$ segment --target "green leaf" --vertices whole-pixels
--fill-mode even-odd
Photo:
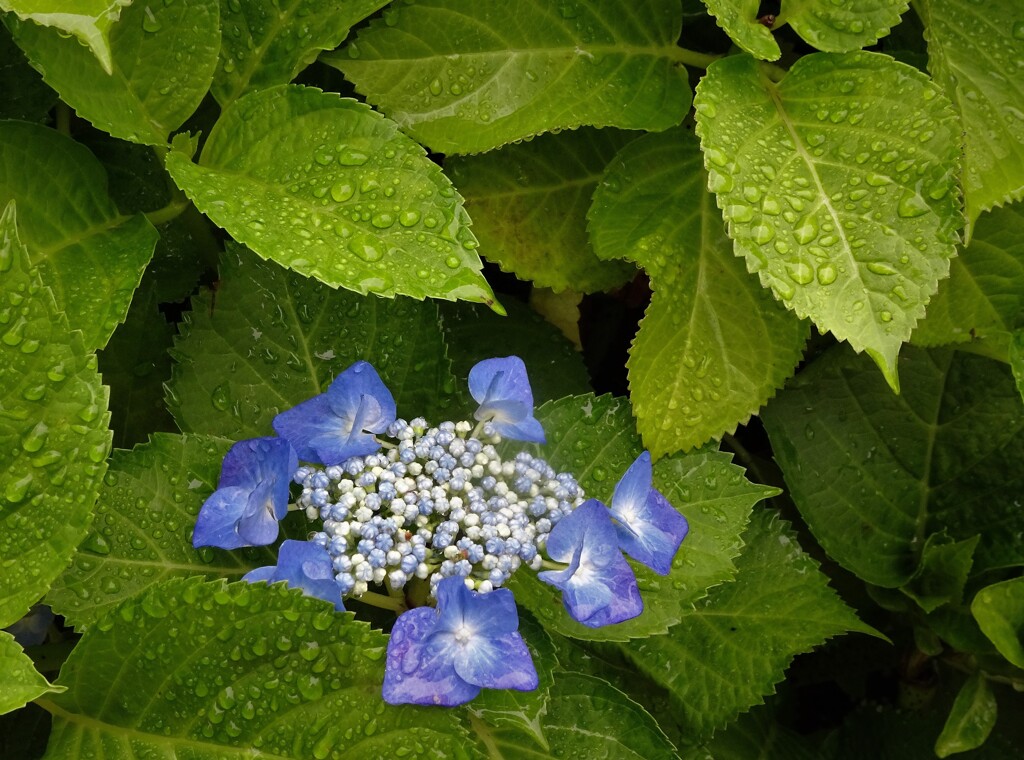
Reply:
[[[982,215],[976,222],[970,244],[951,262],[949,279],[940,283],[938,292],[928,305],[927,314],[914,331],[913,342],[926,346],[969,341],[982,337],[999,345],[1005,344],[1005,334],[1024,327],[1024,213],[1019,203],[995,209]]]
[[[749,56],[733,56],[711,64],[697,91],[697,127],[709,172],[709,188],[715,192],[738,255],[746,256],[748,268],[792,310],[874,358],[892,387],[897,390],[896,357],[942,277],[946,277],[961,221],[956,188],[960,127],[942,92],[921,73],[880,54],[861,52],[841,55],[816,54],[800,58],[780,84],[772,82],[763,68]]]
[[[170,351],[176,330],[159,311],[156,286],[147,273],[147,279],[136,293],[125,321],[114,333],[107,345],[98,355],[100,372],[111,393],[110,408],[114,447],[125,449],[144,441],[152,432],[176,430],[175,423],[164,402],[163,383],[171,377]]]
[[[168,171],[197,207],[235,238],[259,254],[330,285],[365,293],[478,301],[493,305],[494,297],[480,272],[482,268],[462,200],[438,167],[427,159],[422,148],[397,131],[397,126],[360,103],[307,87],[283,85],[247,95],[228,106],[209,136],[198,166],[181,152],[171,151],[166,162]]]
[[[348,48],[323,60],[341,70],[371,102],[395,120],[403,130],[434,150],[446,153],[477,153],[544,132],[589,125],[660,131],[683,120],[692,98],[685,68],[679,62],[676,44],[681,28],[680,6],[676,0],[573,0],[556,5],[542,0],[516,0],[487,4],[472,0],[422,0],[411,6],[393,6],[384,18],[371,23]]]
[[[560,292],[569,288],[586,293],[612,289],[633,277],[636,269],[621,261],[605,262],[595,257],[587,237],[586,214],[592,195],[605,168],[619,149],[636,135],[618,130],[584,128],[577,131],[544,135],[533,140],[479,156],[460,157],[447,160],[444,166],[466,200],[467,210],[472,214],[484,257],[520,278]]]
[[[911,598],[926,612],[930,613],[942,605],[950,603],[957,604],[962,600],[964,588],[971,570],[973,554],[980,537],[976,535],[963,541],[953,542],[943,531],[929,536],[925,543],[916,574],[900,589]]]
[[[221,17],[222,38],[220,57],[211,92],[222,106],[248,91],[290,82],[323,51],[336,48],[344,41],[353,25],[387,4],[390,0],[357,0],[341,3],[330,0],[236,0],[222,4]]]
[[[58,683],[69,689],[45,704],[55,717],[47,758],[76,756],[84,749],[119,758],[127,751],[137,756],[242,758],[257,756],[323,760],[357,757],[449,757],[460,760],[475,756],[455,711],[385,706],[380,695],[387,637],[347,614],[335,613],[329,604],[278,585],[205,583],[193,578],[169,581],[127,601],[87,631],[63,667]]]
[[[1009,343],[1008,359],[1018,392],[1020,393],[1022,400],[1024,400],[1024,330],[1017,330],[1011,335]]]
[[[89,525],[100,479],[105,471],[111,437],[108,428],[107,393],[96,370],[95,355],[87,352],[78,333],[69,331],[67,322],[36,270],[30,268],[26,247],[19,241],[14,201],[8,203],[0,220],[0,288],[5,306],[0,311],[0,448],[5,452],[0,478],[0,627],[18,620],[43,594],[68,562]]]
[[[516,738],[515,747],[533,745],[548,746],[542,722],[549,708],[551,688],[556,679],[555,668],[558,664],[552,639],[533,617],[520,611],[519,616],[519,630],[529,650],[539,677],[539,687],[530,691],[518,691],[510,689],[484,689],[467,707],[472,728],[481,736],[490,735],[495,728],[503,730]]]
[[[847,52],[870,46],[889,33],[890,28],[899,23],[901,15],[909,8],[908,0],[784,0],[778,24],[787,22],[800,37],[817,49],[828,52]]]
[[[1024,547],[1012,537],[1024,528],[1024,518],[1014,496],[1024,484],[1024,410],[1007,367],[989,359],[949,350],[907,348],[900,360],[903,393],[893,396],[865,359],[836,348],[812,363],[761,414],[792,497],[815,536],[832,558],[871,584],[888,587],[902,586],[916,574],[926,537],[944,529],[957,542],[981,535],[974,553],[973,572],[1024,564]]]
[[[206,93],[212,80],[219,47],[219,6],[217,0],[179,0],[173,3],[135,2],[125,8],[119,22],[110,30],[110,41],[112,73],[75,40],[62,35],[60,31],[10,19],[14,38],[44,78],[79,115],[110,134],[130,141],[156,145],[166,144],[169,134],[178,128],[196,109]]]
[[[109,36],[111,27],[117,22],[123,7],[130,4],[132,0],[0,0],[0,10],[13,12],[21,19],[30,21],[74,35],[80,43],[89,48],[104,70],[110,75],[113,71]]]
[[[171,354],[177,361],[167,388],[169,408],[181,430],[238,439],[270,434],[273,417],[325,390],[334,377],[358,359],[372,363],[395,397],[399,413],[407,417],[432,416],[435,409],[449,407],[446,398],[454,390],[435,304],[403,299],[362,298],[287,271],[272,262],[263,262],[239,246],[231,246],[223,258],[218,289],[195,298]]]
[[[0,24],[0,90],[4,95],[0,105],[0,119],[18,119],[42,123],[57,100],[57,95],[43,81],[37,72],[32,69],[4,26]]]
[[[1015,578],[1011,580],[990,585],[978,592],[971,604],[971,612],[985,634],[1008,661],[1019,668],[1024,668],[1024,586],[1024,578]]]
[[[644,604],[644,613],[632,620],[598,629],[589,628],[571,619],[561,604],[561,592],[527,572],[518,573],[510,583],[518,602],[529,609],[547,629],[579,639],[602,641],[622,641],[663,632],[676,623],[709,588],[730,579],[736,572],[733,562],[743,547],[741,536],[754,503],[777,493],[776,489],[748,482],[727,453],[710,450],[660,460],[654,468],[654,484],[687,519],[691,528],[666,578],[640,565],[633,563]],[[608,503],[616,482],[640,452],[627,406],[621,399],[589,395],[564,399],[541,406],[536,413],[551,443],[535,450],[558,471],[568,471],[577,477],[589,496]]]
[[[643,267],[651,278],[653,296],[629,354],[630,395],[646,447],[656,456],[696,447],[748,420],[783,383],[800,359],[809,328],[781,307],[734,256],[719,214],[708,191],[696,139],[682,128],[647,136],[625,147],[611,164],[594,196],[589,228],[596,253],[602,258],[623,257]]]
[[[946,723],[935,745],[935,754],[942,759],[952,754],[974,749],[982,745],[989,736],[997,718],[997,704],[986,677],[981,672],[975,672],[966,681],[958,694]]]
[[[994,0],[978,5],[966,0],[926,0],[914,5],[925,21],[930,71],[959,111],[965,135],[963,185],[969,236],[970,227],[982,212],[1009,201],[1024,199],[1024,109],[1024,80],[1018,75],[1024,29],[1021,25],[1019,3],[1015,0]]]
[[[193,549],[192,532],[200,507],[215,488],[228,441],[215,437],[156,434],[150,441],[129,451],[116,450],[98,497],[97,520],[67,570],[57,580],[46,601],[75,627],[92,624],[111,608],[165,580],[179,576],[223,577],[234,581],[253,568],[276,563],[276,552],[266,546],[231,552],[213,548]]]
[[[492,748],[492,757],[520,758],[524,760],[553,760],[572,757],[585,758],[605,757],[620,760],[647,760],[675,757],[675,749],[653,719],[643,708],[620,691],[601,679],[577,673],[557,672],[546,711],[539,721],[540,736],[514,730],[510,727],[491,728],[475,720],[472,725],[487,746]]]
[[[716,21],[738,47],[759,59],[773,61],[781,57],[781,51],[770,30],[759,22],[760,0],[703,0],[709,11]]]
[[[0,122],[0,205],[15,198],[19,211],[19,230],[31,257],[73,329],[82,330],[86,350],[102,347],[125,315],[158,237],[143,215],[121,216],[106,192],[106,177],[102,168],[88,150],[51,129],[22,122]]]
[[[589,377],[581,355],[557,329],[524,304],[509,297],[504,305],[508,311],[508,317],[502,317],[480,306],[465,303],[439,304],[443,330],[458,390],[465,387],[470,369],[478,362],[499,354],[520,356],[526,365],[535,404],[590,391]],[[472,402],[466,400],[466,414]],[[500,335],[500,345],[495,337]]]
[[[801,550],[787,524],[769,510],[755,511],[744,537],[747,547],[737,561],[737,579],[717,588],[667,634],[635,642],[621,650],[641,672],[670,691],[679,717],[695,736],[707,736],[773,692],[793,657],[847,631],[874,632],[860,621],[828,585],[816,562]]]
[[[63,687],[52,687],[44,677],[37,672],[31,660],[25,655],[13,636],[4,631],[0,631],[0,715],[16,710],[45,693],[64,691]]]

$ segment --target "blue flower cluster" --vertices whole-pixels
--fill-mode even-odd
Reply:
[[[562,592],[564,606],[572,617],[590,628],[612,624],[638,616],[643,608],[634,574],[623,553],[665,575],[688,528],[686,521],[652,485],[651,455],[643,453],[617,484],[609,507],[586,497],[571,473],[556,473],[545,461],[523,451],[505,462],[496,447],[504,439],[544,443],[544,430],[534,417],[532,394],[523,362],[517,356],[484,360],[471,369],[468,388],[478,407],[471,421],[446,422],[433,426],[422,419],[397,419],[395,400],[372,366],[358,361],[339,375],[325,392],[278,415],[272,423],[277,436],[239,441],[226,454],[218,487],[199,511],[192,544],[230,548],[274,543],[290,503],[289,482],[302,486],[293,506],[319,527],[306,541],[286,540],[280,546],[277,565],[255,569],[244,578],[253,582],[284,582],[344,610],[343,597],[371,598],[370,585],[386,585],[394,595],[410,585],[424,584],[417,598],[434,597],[437,606],[408,609],[396,621],[389,645],[383,695],[388,702],[451,705],[471,700],[483,688],[535,689],[538,677],[518,629],[518,617],[511,593],[500,587],[524,564]]]

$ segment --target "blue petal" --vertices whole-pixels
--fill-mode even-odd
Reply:
[[[388,704],[407,704],[454,706],[467,702],[479,694],[481,688],[465,681],[455,672],[450,642],[435,634],[439,614],[433,609],[422,607],[404,612],[396,621],[389,640],[382,694]]]
[[[518,613],[512,592],[507,589],[497,589],[488,593],[478,593],[467,588],[462,577],[450,577],[441,580],[435,592],[439,610],[438,630],[453,634],[464,625],[476,635],[486,637],[502,636],[518,629]]]
[[[255,487],[249,495],[245,512],[239,519],[236,528],[238,535],[245,541],[245,545],[254,546],[261,546],[273,543],[277,538],[279,531],[278,519],[273,501],[274,483],[269,481],[265,481]]]
[[[470,370],[468,381],[471,395],[480,404],[473,417],[479,421],[491,420],[500,434],[512,439],[543,443],[546,439],[541,425],[533,416],[533,397],[524,363],[518,356],[482,360]]]
[[[273,428],[277,434],[288,441],[294,448],[299,459],[309,462],[323,464],[311,443],[312,439],[325,435],[337,434],[341,424],[332,411],[325,394],[321,394],[277,415],[272,422]]]
[[[634,573],[618,549],[616,533],[609,512],[599,501],[590,499],[560,520],[548,537],[547,552],[554,560],[571,563],[567,570],[542,572],[537,575],[542,580],[563,591],[563,604],[574,619],[590,627],[597,627],[623,621],[639,615],[643,608]]]
[[[273,583],[277,568],[274,564],[270,566],[264,566],[253,570],[243,576],[242,580],[254,583],[264,581]]]
[[[396,416],[394,399],[371,365],[366,362],[356,362],[338,376],[325,393],[314,397],[276,416],[272,424],[277,433],[291,442],[302,460],[327,465],[339,464],[352,456],[362,456],[376,451],[381,447],[372,434],[383,432]]]
[[[612,515],[615,520],[620,547],[633,558],[663,575],[667,574],[671,569],[673,559],[688,530],[688,522],[667,500],[661,493],[652,487],[652,471],[650,454],[645,451],[630,467],[616,486],[612,499],[611,507]]]
[[[364,361],[357,361],[339,375],[332,383],[326,393],[332,409],[336,415],[357,421],[353,431],[368,431],[372,433],[383,433],[396,418],[396,405],[392,395],[371,364]]]
[[[339,588],[336,584],[331,557],[325,548],[315,543],[308,541],[287,540],[282,543],[279,552],[277,570],[274,576],[274,581],[286,581],[290,587],[301,589],[304,594],[332,603],[338,611],[344,609]]]
[[[216,490],[204,503],[198,515],[193,533],[193,547],[212,546],[227,549],[240,548],[249,544],[237,533],[237,525],[247,506],[250,490],[243,487],[223,487]]]
[[[517,631],[494,637],[475,637],[465,644],[456,648],[454,663],[456,673],[467,682],[482,687],[496,689],[512,689],[525,691],[537,688],[539,679],[530,654],[521,635]],[[494,591],[480,596],[491,596]]]
[[[222,465],[218,488],[237,486],[252,488],[266,480],[283,480],[283,491],[279,488],[275,493],[276,498],[284,501],[284,511],[277,517],[282,519],[287,510],[288,484],[298,464],[295,452],[286,440],[274,437],[265,437],[244,440],[234,443],[225,456]]]

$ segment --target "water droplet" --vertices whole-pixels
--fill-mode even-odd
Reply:
[[[884,324],[892,321],[893,315],[888,311],[879,311],[879,318]]]
[[[888,263],[880,261],[873,261],[866,264],[866,268],[872,273],[880,275],[893,275],[897,274],[897,270]]]
[[[439,96],[443,90],[443,85],[439,79],[435,78],[430,83],[428,87],[430,93],[435,96]]]
[[[903,218],[913,218],[926,214],[930,209],[924,199],[915,191],[908,189],[904,191],[899,201],[897,211],[898,215]]]
[[[817,222],[813,215],[809,215],[802,220],[794,230],[794,234],[798,243],[804,245],[808,244],[814,240],[818,234],[819,230]]]
[[[230,387],[226,384],[221,384],[214,389],[211,395],[211,401],[214,407],[220,411],[226,411],[230,405]]]
[[[824,286],[832,284],[837,278],[837,269],[831,264],[824,264],[817,269],[817,279],[819,283]]]
[[[350,183],[342,179],[331,186],[330,193],[333,200],[340,203],[348,200],[353,197],[356,188]]]
[[[794,282],[801,285],[809,284],[814,278],[814,271],[810,266],[802,262],[799,262],[795,264],[787,266],[787,273]]]
[[[369,237],[363,236],[352,237],[348,244],[348,250],[364,261],[371,263],[381,260],[384,256],[385,252],[384,245],[379,241]]]
[[[366,163],[369,158],[368,154],[357,150],[347,148],[339,154],[338,161],[341,165],[348,166],[360,166]]]

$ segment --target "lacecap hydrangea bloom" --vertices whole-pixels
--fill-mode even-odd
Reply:
[[[469,371],[469,391],[478,406],[470,420],[429,423],[398,418],[393,396],[370,363],[360,360],[338,375],[325,392],[279,414],[272,423],[277,436],[239,441],[226,454],[217,490],[204,502],[195,526],[192,544],[230,549],[275,543],[280,521],[290,510],[301,510],[310,524],[307,540],[283,540],[276,565],[251,570],[245,581],[283,583],[342,609],[347,598],[400,612],[389,641],[383,691],[386,702],[453,706],[473,699],[483,688],[529,690],[537,687],[537,674],[521,634],[513,595],[501,586],[524,566],[561,591],[567,614],[588,627],[612,625],[639,615],[644,610],[634,572],[622,553],[664,575],[688,530],[686,519],[653,487],[651,457],[644,451],[618,482],[609,506],[587,496],[571,473],[556,472],[547,462],[524,451],[503,459],[496,447],[504,439],[543,444],[546,434],[534,414],[532,393],[523,361],[514,356],[482,360]]]

